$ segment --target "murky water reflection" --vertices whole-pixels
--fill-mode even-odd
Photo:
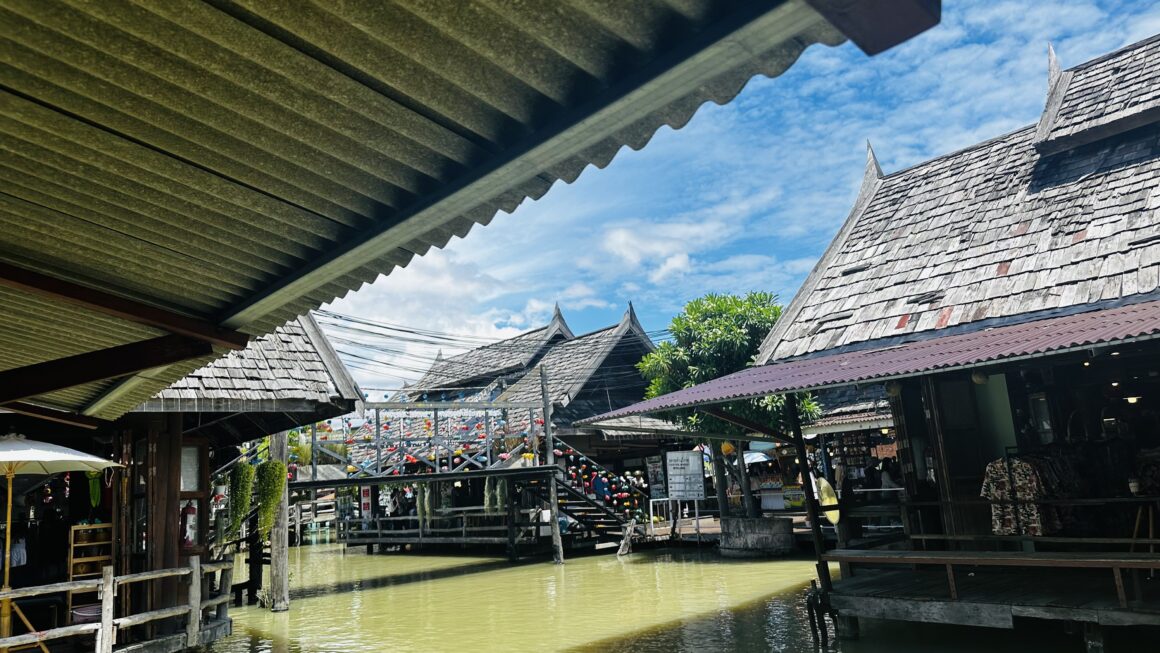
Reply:
[[[808,560],[758,561],[726,561],[707,551],[638,552],[624,559],[608,556],[571,559],[563,568],[545,562],[513,566],[494,558],[396,555],[368,555],[331,545],[291,550],[292,610],[278,615],[255,608],[233,609],[235,635],[211,648],[214,653],[283,653],[411,651],[587,651],[644,653],[712,651],[817,651],[808,629],[803,590],[814,568]],[[865,623],[863,640],[831,645],[830,650],[845,653],[954,653],[971,651],[1037,653],[1083,651],[1081,640],[1055,623],[1012,631],[890,623]],[[1152,650],[1129,641],[1127,650]]]

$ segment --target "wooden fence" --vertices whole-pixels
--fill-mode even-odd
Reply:
[[[219,562],[201,563],[198,556],[191,556],[187,567],[160,570],[115,576],[111,566],[104,567],[102,578],[58,583],[0,591],[0,600],[43,596],[72,591],[97,591],[100,599],[101,613],[99,621],[65,626],[0,639],[0,652],[13,647],[33,645],[48,653],[43,642],[74,636],[96,634],[96,653],[113,653],[118,631],[164,619],[187,617],[185,634],[169,635],[127,647],[134,651],[174,651],[205,644],[229,631],[228,607],[230,599],[234,563],[232,554]],[[187,579],[189,591],[186,604],[115,617],[115,597],[120,588],[136,583],[182,577]],[[205,576],[220,573],[216,592],[212,591],[213,583],[205,583]],[[210,596],[203,596],[203,587],[210,587]],[[209,619],[205,618],[205,611],[212,611]]]

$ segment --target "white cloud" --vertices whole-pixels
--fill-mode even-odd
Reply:
[[[690,256],[686,253],[682,252],[670,256],[664,259],[660,266],[648,273],[648,277],[649,281],[654,284],[658,284],[675,276],[679,276],[689,271],[691,265]]]

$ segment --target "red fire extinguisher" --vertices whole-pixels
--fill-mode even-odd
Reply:
[[[188,501],[181,512],[181,531],[182,535],[181,544],[182,548],[190,549],[194,546],[197,540],[197,509],[193,501]]]

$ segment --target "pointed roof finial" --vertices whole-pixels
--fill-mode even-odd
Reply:
[[[1055,85],[1061,74],[1061,66],[1052,44],[1048,42],[1048,66],[1049,80],[1048,89],[1049,93]]]
[[[437,352],[437,357],[436,355],[435,361],[438,362],[443,360],[443,353],[441,347]]]
[[[867,151],[866,176],[869,176],[872,171],[876,178],[882,178],[884,175],[873,148],[869,139],[867,139],[866,144]]]
[[[555,304],[552,318],[547,327],[545,337],[549,340],[557,335],[562,335],[566,340],[570,340],[575,337],[563,316],[558,301]]]

